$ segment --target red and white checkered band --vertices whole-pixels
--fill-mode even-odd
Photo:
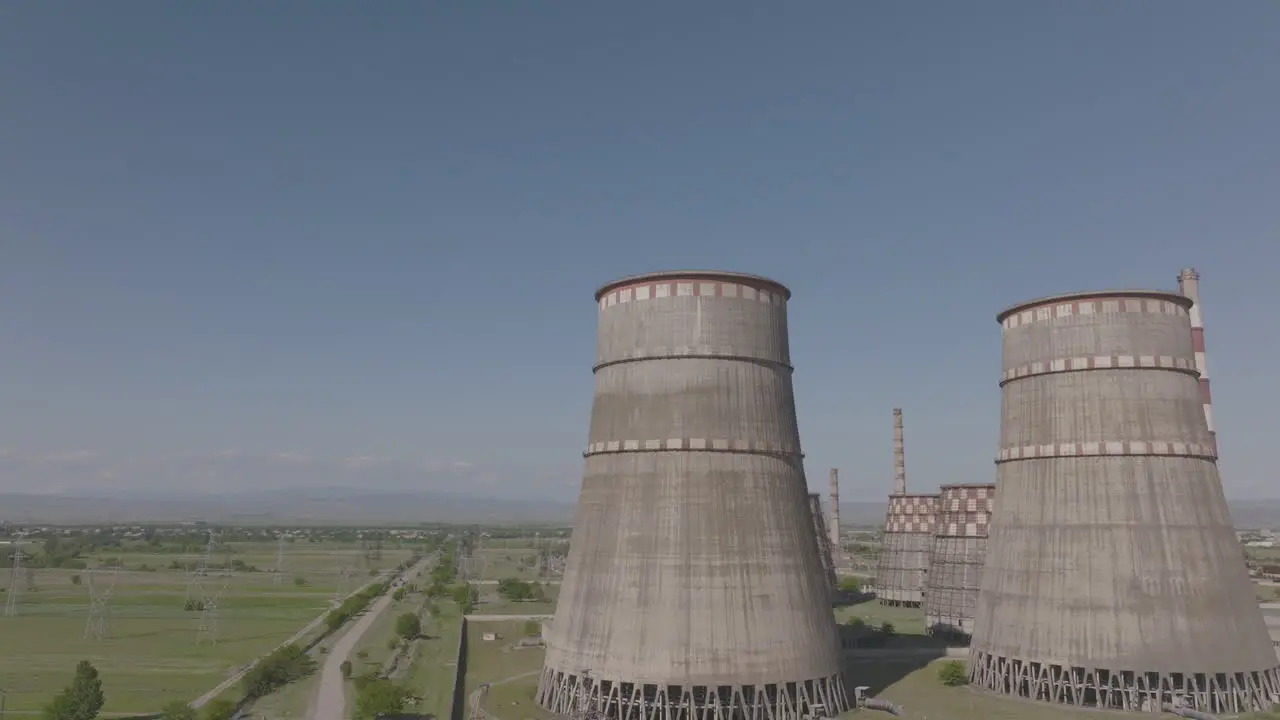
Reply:
[[[1077,371],[1103,369],[1160,369],[1182,371],[1187,374],[1198,374],[1195,357],[1179,357],[1164,355],[1124,355],[1104,356],[1100,355],[1050,359],[1006,368],[1001,372],[1001,385],[1015,379],[1041,375]]]
[[[963,537],[986,537],[990,518],[990,512],[985,510],[969,511],[952,512],[944,511],[938,515],[938,534],[942,536]]]
[[[779,287],[762,282],[758,283],[713,281],[693,279],[667,279],[669,280],[643,282],[614,288],[600,297],[599,306],[601,311],[623,304],[683,296],[734,298],[769,305],[785,306],[787,296]]]
[[[885,532],[890,533],[913,534],[933,534],[937,526],[932,518],[924,518],[917,517],[910,519],[891,519],[886,522]]]
[[[1115,296],[1117,297],[1097,297],[1046,304],[1023,309],[1003,319],[1002,328],[1006,331],[1031,324],[1081,316],[1086,317],[1106,314],[1123,313],[1143,313],[1188,316],[1188,309],[1171,301],[1153,298]]]
[[[984,522],[982,523],[971,522],[967,523],[957,522],[940,522],[937,532],[937,536],[944,537],[988,538],[988,524]]]
[[[1192,457],[1215,460],[1217,456],[1217,450],[1214,444],[1206,444],[1170,441],[1099,441],[1095,442],[1047,444],[1005,447],[998,451],[996,463],[1039,458],[1059,458],[1085,456],[1161,456]]]
[[[928,515],[937,511],[939,495],[895,495],[889,497],[888,510],[888,515]]]
[[[964,485],[945,485],[940,488],[939,499],[939,506],[945,509],[950,501],[974,499],[989,499],[994,497],[996,488],[995,484],[968,484]]]

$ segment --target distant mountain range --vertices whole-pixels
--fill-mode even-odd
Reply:
[[[163,523],[195,521],[248,524],[344,524],[493,523],[570,524],[575,506],[571,503],[551,500],[488,499],[434,491],[398,492],[339,487],[204,495],[175,492],[116,492],[97,495],[81,494],[49,495],[0,493],[0,522],[36,524]],[[1280,499],[1231,501],[1231,513],[1238,528],[1280,527]],[[841,502],[841,520],[843,526],[877,526],[883,523],[885,502]]]

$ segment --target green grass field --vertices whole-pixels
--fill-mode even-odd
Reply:
[[[254,659],[281,644],[325,610],[342,585],[348,591],[367,581],[367,571],[343,581],[340,568],[356,558],[351,547],[303,547],[286,558],[286,581],[275,585],[269,572],[237,573],[227,577],[212,575],[203,579],[207,594],[222,592],[218,607],[217,644],[196,644],[200,612],[183,610],[188,594],[188,574],[167,568],[175,554],[134,552],[110,553],[111,563],[118,556],[129,570],[110,575],[95,571],[92,580],[99,592],[111,584],[108,631],[104,640],[83,637],[88,617],[90,572],[83,570],[42,569],[34,571],[32,588],[23,588],[17,617],[0,617],[0,688],[7,690],[7,710],[18,712],[37,710],[70,681],[76,662],[87,659],[99,669],[107,698],[104,712],[154,712],[172,699],[193,700]],[[255,547],[238,547],[232,557],[262,568],[275,566],[275,546],[264,542]],[[410,555],[406,551],[385,551],[381,565],[389,568]],[[103,558],[88,556],[90,568]],[[293,584],[294,576],[306,578],[303,585]],[[152,571],[135,569],[143,565],[159,569]]]
[[[529,563],[536,563],[537,552],[531,548],[485,548],[476,552],[476,557],[483,558],[483,570],[481,574],[481,579],[490,580],[498,580],[508,578],[515,578],[523,580],[532,580],[537,579],[537,567],[529,567]]]
[[[868,685],[877,697],[897,703],[903,707],[908,718],[945,718],[949,720],[1099,720],[1106,718],[1136,717],[1139,715],[1108,711],[1075,710],[1031,701],[999,697],[964,687],[946,687],[937,678],[941,660],[925,665],[918,661],[883,659],[846,660],[845,669],[847,681],[855,685]],[[847,718],[857,715],[889,717],[883,713],[851,712],[841,716]]]
[[[853,605],[839,607],[835,610],[837,621],[842,624],[855,617],[860,618],[870,626],[879,626],[888,621],[894,626],[896,634],[900,636],[925,636],[926,627],[923,609],[886,606],[881,606],[878,600],[872,599]]]
[[[468,658],[465,685],[468,694],[481,684],[491,683],[486,709],[499,720],[543,720],[552,717],[533,702],[544,657],[542,648],[527,648],[517,649],[513,646],[526,635],[526,623],[522,621],[500,622],[468,622]],[[496,633],[501,639],[485,641],[484,633]]]

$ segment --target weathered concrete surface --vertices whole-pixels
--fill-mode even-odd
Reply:
[[[1199,391],[1186,299],[1171,293],[1120,291],[1046,299],[1003,313],[1002,418],[996,498],[972,644],[975,685],[1072,704],[1097,704],[1134,709],[1172,700],[1173,694],[1192,692],[1198,709],[1216,712],[1251,710],[1279,692],[1275,656],[1253,593],[1225,501]],[[1217,673],[1245,673],[1237,679]]]
[[[822,562],[824,574],[828,583],[830,595],[833,599],[838,589],[838,582],[835,571],[836,556],[827,531],[820,495],[812,492],[809,496],[809,507],[814,526],[814,530],[819,549],[819,557]]]
[[[630,280],[602,290],[595,394],[582,487],[539,694],[540,704],[558,713],[589,671],[588,693],[613,696],[624,707],[648,697],[643,714],[661,713],[664,706],[678,715],[680,702],[704,703],[699,687],[742,692],[744,687],[797,682],[791,715],[823,704],[837,712],[847,707],[840,678],[837,635],[808,501],[793,400],[784,288],[765,279],[713,273],[681,274]]]

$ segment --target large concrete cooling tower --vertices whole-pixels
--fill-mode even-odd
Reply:
[[[930,634],[950,638],[962,638],[971,635],[982,571],[985,560],[988,537],[988,527],[995,494],[995,484],[958,484],[941,486],[939,495],[936,530],[929,562],[924,603],[927,627]]]
[[[902,409],[893,409],[894,488],[888,502],[881,552],[877,567],[873,589],[881,604],[896,606],[919,606],[923,601],[930,554],[936,526],[937,495],[907,495],[906,490],[905,459]]]
[[[1277,662],[1249,580],[1224,497],[1200,395],[1188,313],[1191,301],[1178,294],[1150,291],[1113,291],[1060,296],[1021,304],[998,315],[1003,329],[1002,409],[996,498],[972,641],[970,671],[975,685],[1002,693],[1072,705],[1154,710],[1178,700],[1202,712],[1229,713],[1261,709],[1280,697]]]
[[[838,586],[838,581],[835,571],[834,556],[826,526],[820,495],[812,492],[809,496],[809,506],[824,572],[828,584],[830,595],[834,598]]]
[[[837,632],[810,512],[795,415],[787,327],[788,289],[768,279],[724,272],[666,272],[622,279],[598,290],[599,328],[594,399],[584,473],[571,544],[537,696],[540,706],[559,715],[591,709],[610,717],[643,720],[793,720],[812,714],[836,715],[849,707],[839,668]]]

